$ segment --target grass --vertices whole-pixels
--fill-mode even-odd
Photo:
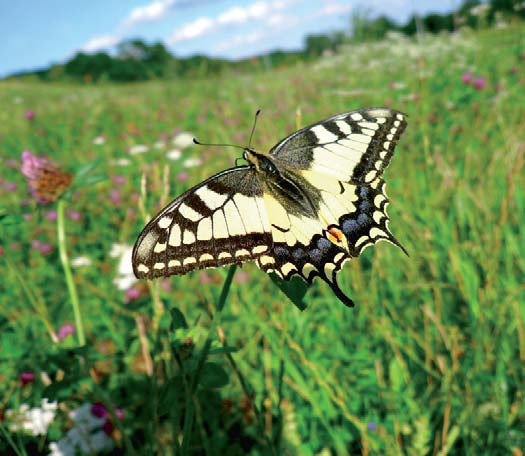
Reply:
[[[517,25],[506,29],[464,33],[458,37],[444,36],[349,47],[314,64],[256,74],[193,81],[179,80],[129,85],[75,86],[0,82],[1,206],[11,217],[0,228],[0,268],[0,401],[1,451],[14,454],[48,453],[48,443],[62,438],[73,423],[68,413],[85,403],[102,403],[108,408],[112,452],[203,454],[401,454],[522,455],[525,447],[524,383],[525,379],[525,180],[524,176],[525,130],[525,37]],[[358,305],[352,310],[341,305],[324,283],[315,283],[306,294],[307,309],[302,313],[287,300],[264,274],[250,263],[236,273],[219,323],[213,319],[227,270],[197,272],[139,288],[140,298],[129,301],[114,283],[118,261],[109,255],[114,243],[132,244],[149,217],[186,188],[232,164],[239,151],[190,146],[176,162],[165,158],[173,137],[186,130],[202,141],[245,143],[256,108],[262,109],[253,144],[256,149],[267,150],[279,139],[297,128],[334,114],[361,107],[389,105],[409,114],[409,126],[386,173],[390,200],[391,230],[411,254],[408,258],[392,245],[382,242],[345,266],[338,281]],[[87,256],[92,265],[72,269],[87,342],[78,348],[76,336],[57,340],[58,328],[75,320],[60,258],[52,206],[40,207],[29,201],[24,181],[14,162],[24,149],[48,156],[62,166],[73,170],[101,158],[93,173],[107,175],[106,180],[78,189],[66,206],[82,216],[66,215],[67,248],[70,259]],[[25,403],[37,407],[44,396],[59,402],[57,413],[45,437],[14,431],[7,413]],[[485,78],[486,86],[480,91],[460,80],[466,70]],[[21,388],[19,379],[22,372],[35,372],[35,380]],[[136,144],[149,145],[150,151],[132,156],[127,151]],[[36,240],[52,245],[51,253],[43,254],[31,243]],[[201,158],[202,166],[186,168],[185,158]],[[27,109],[36,113],[33,121],[23,119]],[[99,135],[106,139],[103,145],[92,144]],[[116,417],[117,407],[124,410],[123,420]],[[151,146],[160,140],[167,144],[159,148]],[[114,160],[127,158],[125,167]]]

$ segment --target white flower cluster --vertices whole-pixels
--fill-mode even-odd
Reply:
[[[26,404],[22,404],[17,411],[12,409],[6,411],[6,420],[9,424],[10,431],[14,432],[21,431],[29,433],[35,436],[40,435],[45,435],[51,422],[54,420],[56,414],[57,406],[57,402],[49,402],[47,398],[44,398],[41,403],[40,407],[31,408]]]
[[[113,282],[118,289],[124,291],[132,287],[137,281],[137,280],[133,272],[132,263],[132,246],[125,244],[113,244],[111,249],[110,256],[113,258],[118,258],[119,260],[117,271],[117,275]]]
[[[101,429],[106,419],[94,416],[91,412],[92,404],[86,403],[69,413],[69,417],[73,420],[74,426],[66,433],[65,437],[56,442],[52,442],[49,446],[50,452],[49,456],[74,456],[79,453],[88,454],[96,454],[102,451],[109,450],[113,447],[113,440]]]

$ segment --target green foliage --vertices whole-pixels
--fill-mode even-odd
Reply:
[[[105,407],[104,427],[115,454],[268,454],[519,455],[525,446],[525,287],[525,181],[524,28],[512,24],[505,28],[414,39],[394,37],[385,42],[340,45],[335,54],[289,68],[270,69],[244,75],[186,80],[93,85],[0,81],[0,199],[0,454],[50,454],[49,444],[63,439],[75,425],[71,413],[84,405]],[[132,244],[148,219],[171,198],[235,161],[239,151],[180,145],[180,132],[215,142],[247,142],[255,110],[262,109],[252,146],[267,151],[278,139],[304,125],[349,109],[389,105],[408,114],[409,126],[386,173],[392,231],[410,253],[409,258],[388,243],[380,243],[344,266],[337,279],[357,305],[352,310],[340,304],[326,285],[317,281],[301,297],[307,308],[301,312],[259,269],[249,263],[235,273],[221,269],[196,272],[149,284],[128,285],[138,294],[131,295],[116,286],[120,259],[110,255],[116,244]],[[76,173],[76,186],[67,202],[65,231],[87,342],[79,348],[76,335],[59,338],[61,326],[75,321],[58,252],[55,206],[37,206],[28,196],[18,161],[23,149],[48,156],[59,165]],[[38,436],[15,428],[12,413],[23,406],[41,408],[43,398],[58,400],[56,414],[46,433]],[[483,78],[484,84],[462,82],[466,72]],[[138,43],[124,55],[146,55]],[[51,245],[51,251],[41,252],[34,241]],[[36,115],[29,122],[23,115],[29,109]],[[172,148],[183,150],[178,160]],[[186,160],[201,160],[199,167]]]

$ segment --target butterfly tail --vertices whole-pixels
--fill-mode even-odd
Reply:
[[[336,279],[336,275],[334,273],[333,278],[332,282],[325,276],[321,276],[321,277],[331,288],[335,294],[341,301],[342,303],[348,307],[354,307],[355,305],[352,299],[347,296],[340,288],[338,284]]]

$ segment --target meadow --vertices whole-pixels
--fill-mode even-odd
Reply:
[[[348,46],[313,63],[250,74],[228,74],[218,78],[163,81],[124,85],[77,85],[0,81],[0,454],[86,454],[371,455],[523,455],[525,451],[525,176],[525,34],[521,25],[500,29],[409,39],[396,35],[377,43]],[[379,243],[345,266],[338,282],[357,304],[352,310],[342,305],[324,283],[313,282],[304,299],[308,307],[301,312],[256,265],[201,271],[148,283],[135,281],[131,274],[129,251],[146,222],[171,199],[212,174],[233,165],[240,152],[233,148],[200,147],[190,143],[193,136],[205,142],[246,144],[256,109],[262,109],[253,141],[255,150],[267,150],[293,130],[337,113],[369,106],[389,106],[408,114],[408,127],[385,174],[389,198],[390,229],[410,253],[409,258],[389,243]],[[21,167],[22,151],[45,156],[74,174],[73,189],[57,203],[41,205],[30,196]]]

